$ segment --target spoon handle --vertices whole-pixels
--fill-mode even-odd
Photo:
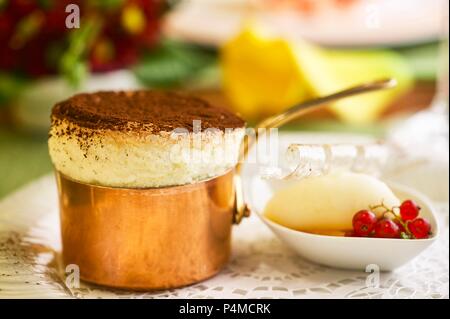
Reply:
[[[307,101],[294,105],[284,112],[278,114],[267,118],[259,123],[256,127],[260,128],[276,128],[296,119],[305,114],[323,106],[328,103],[341,99],[361,94],[379,90],[396,87],[397,83],[395,79],[387,78],[389,79],[382,79],[371,82],[364,83],[332,94]]]

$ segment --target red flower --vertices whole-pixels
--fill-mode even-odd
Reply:
[[[64,10],[69,3],[79,4],[80,9],[81,27],[83,27],[83,20],[88,17],[100,20],[101,29],[90,47],[86,51],[81,53],[81,58],[88,59],[91,69],[96,72],[107,71],[128,66],[136,62],[142,49],[150,47],[157,41],[159,31],[158,25],[162,2],[157,0],[125,0],[122,5],[105,9],[101,3],[97,5],[87,0],[67,0],[51,1],[48,6],[42,5],[40,1],[34,0],[16,0],[7,2],[0,13],[0,40],[3,44],[0,48],[0,71],[17,72],[34,77],[57,73],[61,56],[68,47],[72,30],[66,28],[65,21],[68,14]],[[121,18],[124,8],[134,5],[134,18],[138,14],[141,27],[132,29],[140,31],[137,33],[130,32],[122,24]],[[39,20],[31,27],[24,27],[24,21],[38,12]]]

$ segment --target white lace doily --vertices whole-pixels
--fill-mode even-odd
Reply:
[[[442,229],[442,236],[432,247],[410,263],[394,272],[382,274],[379,287],[367,287],[366,283],[367,273],[332,269],[313,264],[300,258],[276,238],[256,216],[246,219],[238,226],[234,227],[232,259],[222,272],[211,279],[185,288],[166,291],[139,293],[107,289],[84,284],[79,289],[70,289],[64,283],[57,266],[57,255],[60,248],[57,204],[55,183],[52,176],[47,176],[32,183],[0,202],[0,298],[200,298],[449,298],[449,256],[448,203],[439,205],[438,212],[441,217]]]

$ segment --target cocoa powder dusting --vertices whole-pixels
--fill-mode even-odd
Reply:
[[[97,130],[132,131],[145,131],[151,133],[157,133],[163,131],[169,132],[177,128],[184,128],[192,132],[194,120],[201,120],[201,129],[216,128],[222,130],[226,128],[239,128],[244,127],[245,123],[242,119],[227,110],[213,106],[201,99],[183,94],[171,92],[146,90],[138,91],[105,91],[88,94],[79,94],[57,104],[52,111],[52,120],[54,124],[62,120],[66,120],[81,127]],[[79,136],[79,138],[89,139],[89,136]]]

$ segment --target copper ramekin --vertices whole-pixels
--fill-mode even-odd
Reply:
[[[231,244],[231,231],[235,209],[235,185],[233,181],[234,172],[230,171],[225,174],[206,181],[180,186],[157,188],[135,189],[104,187],[77,182],[56,171],[59,196],[64,265],[74,264],[79,267],[81,279],[93,283],[113,287],[140,290],[164,289],[188,285],[215,275],[229,260]]]

